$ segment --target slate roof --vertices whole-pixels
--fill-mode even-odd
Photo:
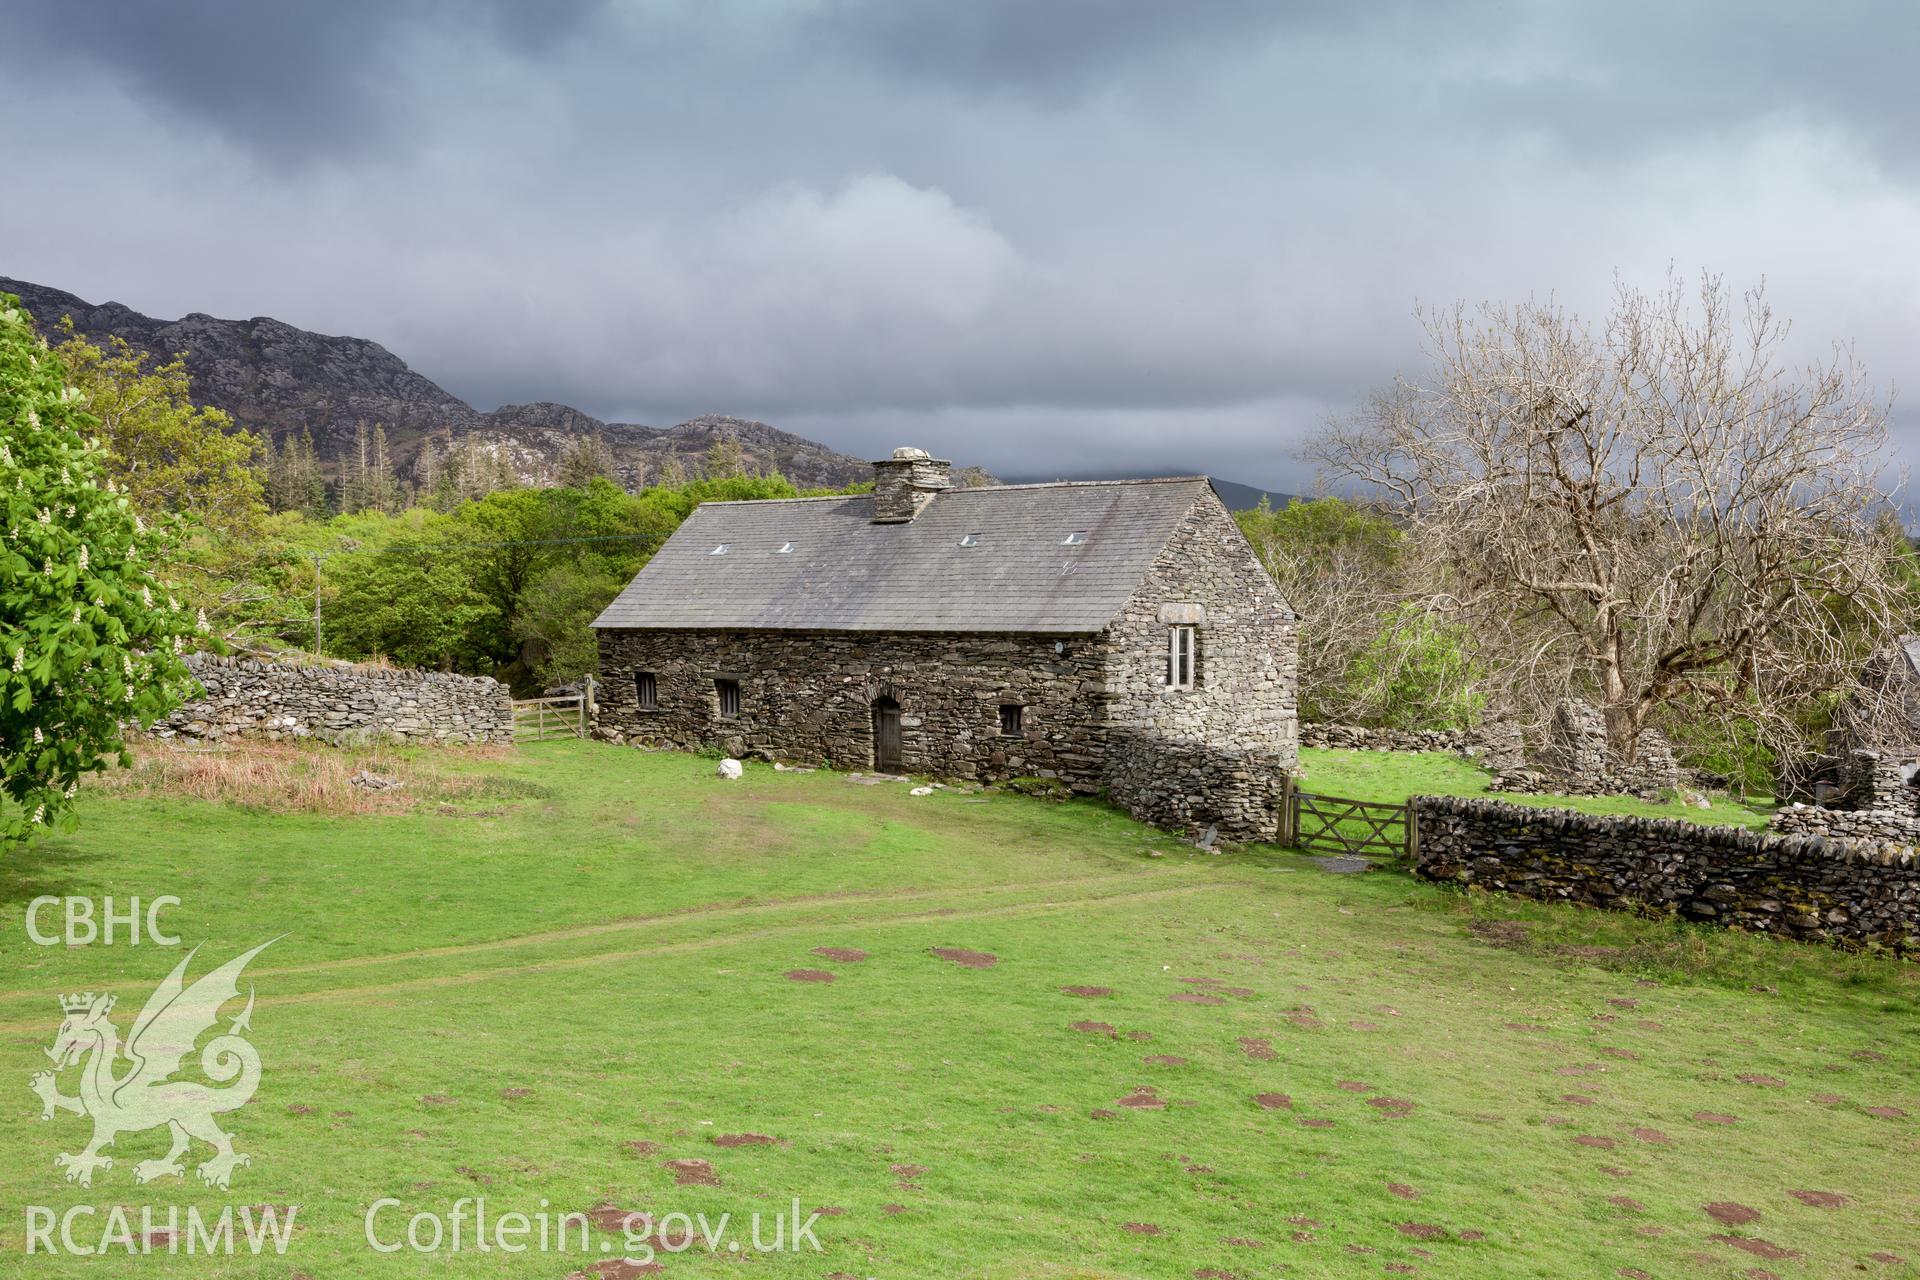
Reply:
[[[1203,476],[1144,481],[1078,482],[957,489],[940,493],[911,523],[873,524],[871,495],[701,504],[593,624],[597,628],[803,629],[845,631],[1087,633],[1103,629],[1135,590],[1185,514],[1209,487]],[[1084,545],[1064,545],[1075,532],[1085,532]]]

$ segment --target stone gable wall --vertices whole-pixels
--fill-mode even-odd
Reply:
[[[1420,797],[1413,802],[1418,834],[1415,870],[1422,878],[1483,886],[1537,899],[1660,912],[1787,937],[1855,944],[1874,942],[1908,952],[1920,949],[1920,855],[1876,842],[1775,834],[1662,819],[1598,816],[1483,799]]]
[[[1113,725],[1173,740],[1208,743],[1228,750],[1272,752],[1291,767],[1297,759],[1297,632],[1293,614],[1224,505],[1209,491],[1200,496],[1110,626],[1113,697],[1110,714]],[[1196,627],[1195,687],[1190,691],[1171,690],[1167,685],[1169,627],[1188,622]]]
[[[598,732],[603,738],[690,750],[713,748],[733,754],[865,770],[873,767],[872,703],[889,695],[901,705],[903,767],[909,772],[995,781],[1018,776],[1056,777],[1078,792],[1093,792],[1102,787],[1106,738],[1103,642],[1100,637],[951,634],[666,630],[601,630]],[[738,719],[721,719],[715,680],[737,679],[742,703]],[[658,710],[640,710],[635,676],[639,672],[654,672]],[[1000,735],[1000,707],[1005,702],[1023,706],[1021,735]]]
[[[513,739],[510,690],[492,679],[415,670],[318,664],[300,665],[198,653],[187,656],[187,664],[204,691],[153,726],[152,735],[214,740],[252,736],[277,740],[309,737],[337,744],[381,738],[416,742],[509,743]]]
[[[1297,713],[1297,629],[1292,612],[1223,503],[1211,492],[1202,493],[1110,627],[1109,672],[1112,744],[1109,779],[1110,798],[1138,819],[1182,831],[1214,826],[1229,839],[1272,839],[1278,830],[1278,798],[1282,775],[1297,769],[1299,736]],[[1168,685],[1169,628],[1177,624],[1196,627],[1195,687],[1188,692]]]

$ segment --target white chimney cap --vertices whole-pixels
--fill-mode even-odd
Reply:
[[[894,448],[891,457],[895,460],[917,460],[930,459],[930,454],[925,450],[917,447],[907,446]]]

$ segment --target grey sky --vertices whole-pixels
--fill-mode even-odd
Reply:
[[[1552,294],[1586,311],[1603,304],[1615,273],[1651,285],[1670,264],[1768,287],[1810,353],[1848,337],[1882,388],[1913,383],[1920,330],[1919,16],[1906,3],[1340,3],[1335,0],[817,0],[605,4],[358,0],[309,5],[203,0],[157,5],[0,0],[9,99],[0,139],[0,271],[161,314],[273,315],[303,327],[372,337],[476,405],[554,398],[607,418],[666,423],[704,411],[758,417],[859,453],[912,441],[1007,474],[1181,467],[1288,489],[1310,481],[1290,450],[1318,421],[1419,360],[1415,303]],[[1920,447],[1920,416],[1907,404],[1898,422],[1903,454]]]

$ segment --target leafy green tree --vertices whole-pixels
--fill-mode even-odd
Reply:
[[[403,538],[359,554],[342,555],[327,563],[333,589],[328,608],[326,647],[332,652],[359,657],[383,656],[403,665],[452,669],[474,665],[487,654],[476,650],[476,639],[498,626],[498,605],[474,584],[458,546],[447,539],[443,521],[425,536]]]
[[[182,358],[151,367],[148,356],[114,335],[103,350],[74,333],[70,320],[62,320],[63,339],[53,352],[66,366],[71,383],[81,391],[104,446],[103,472],[146,520],[173,513],[190,514],[208,530],[244,532],[265,513],[263,461],[267,450],[258,436],[236,426],[226,412],[193,403],[189,376]]]
[[[82,775],[127,757],[123,724],[149,725],[186,697],[193,684],[179,654],[196,629],[192,617],[153,575],[170,548],[164,530],[145,524],[109,476],[111,463],[64,361],[47,349],[14,295],[0,294],[0,504],[7,532],[0,550],[0,793],[0,840],[18,841],[51,824],[71,828],[71,803]]]
[[[529,584],[511,624],[512,633],[521,646],[521,657],[543,688],[566,683],[596,670],[598,658],[597,641],[590,624],[625,585],[629,577],[601,566],[560,563],[543,570]]]
[[[106,475],[149,523],[175,519],[176,535],[165,570],[190,610],[205,613],[212,633],[227,643],[250,649],[282,633],[290,601],[285,588],[290,566],[268,531],[272,464],[281,462],[257,436],[236,427],[226,413],[193,403],[186,366],[178,359],[153,368],[147,356],[115,337],[103,348],[92,345],[63,324],[65,338],[55,350],[101,428]],[[290,439],[287,448],[298,459],[300,447]],[[310,439],[304,450],[311,463]]]
[[[1351,703],[1376,708],[1371,720],[1388,727],[1410,729],[1471,728],[1480,719],[1486,701],[1478,686],[1483,673],[1474,661],[1469,632],[1463,625],[1445,622],[1418,604],[1406,603],[1393,611],[1371,641],[1354,659],[1348,677]]]

